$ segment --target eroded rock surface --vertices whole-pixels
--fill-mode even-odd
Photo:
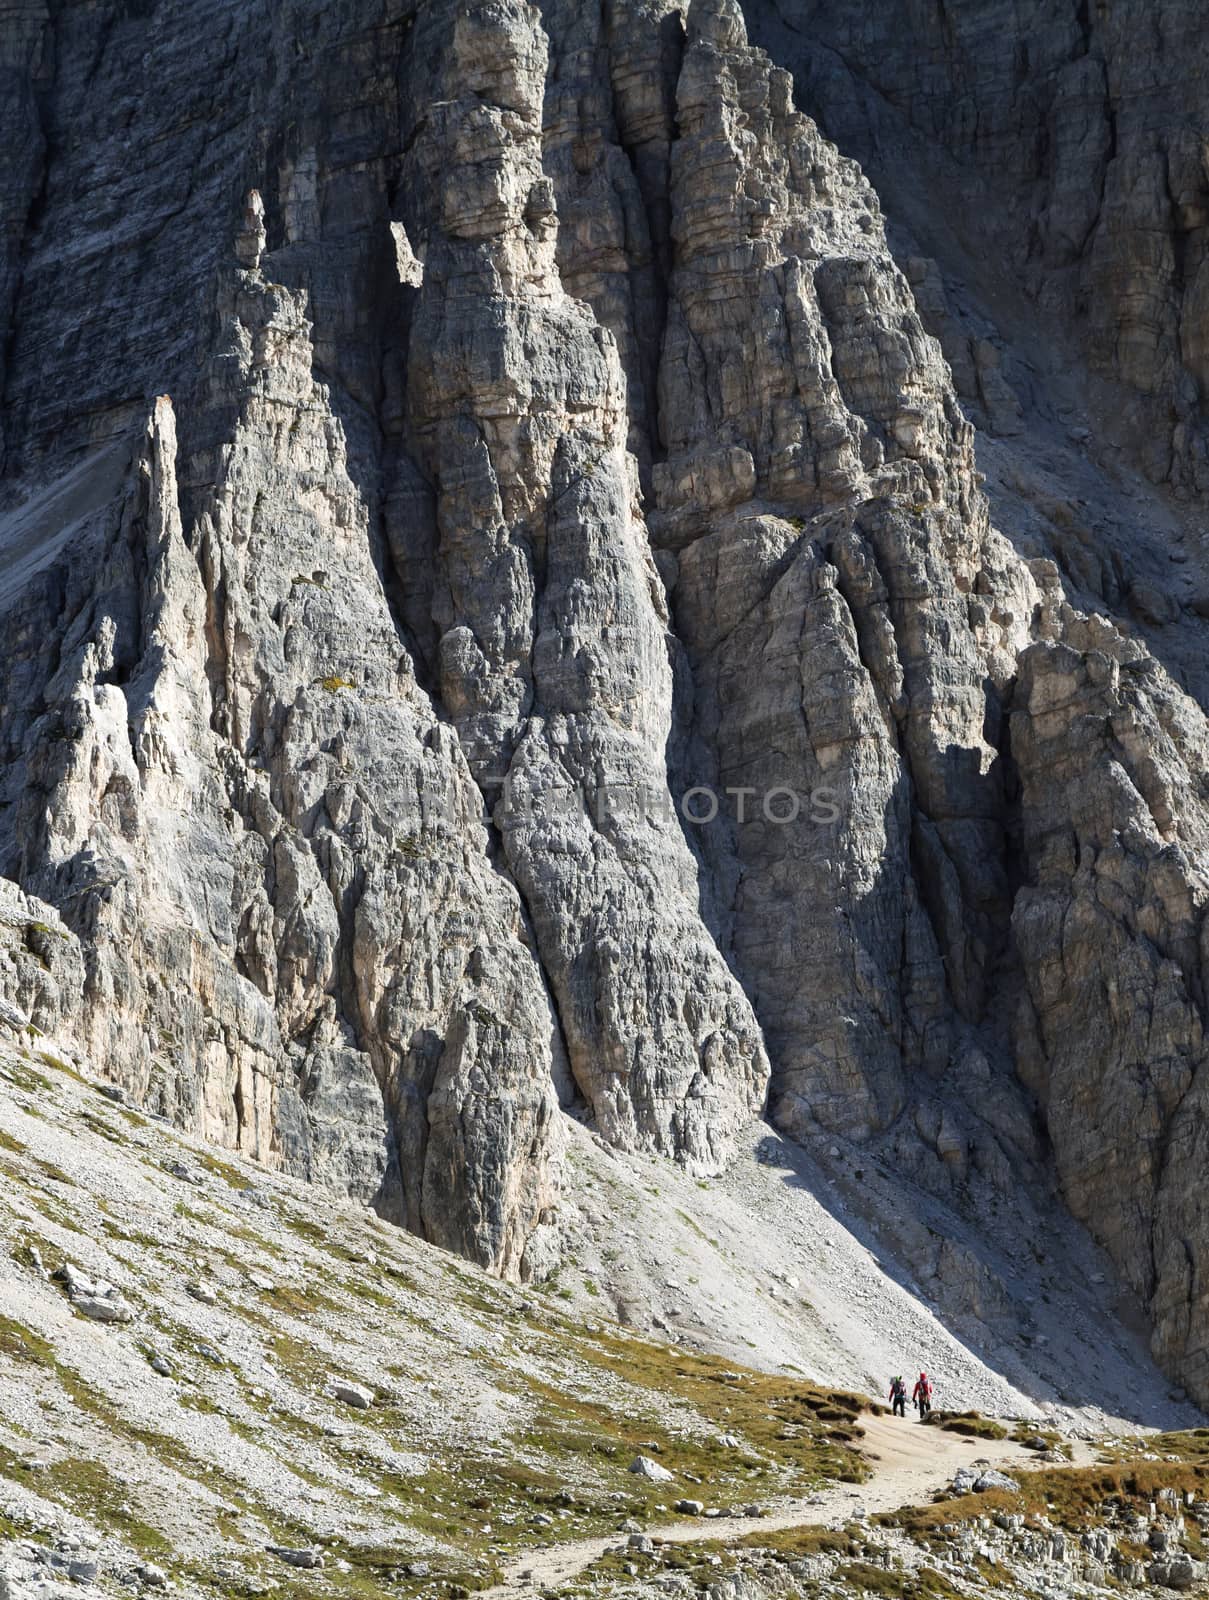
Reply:
[[[717,1171],[753,1110],[804,1141],[857,1140],[988,1227],[1012,1185],[1059,1189],[1150,1314],[1157,1354],[1204,1399],[1209,1221],[1202,1213],[1206,810],[1204,714],[1133,627],[1179,630],[1190,612],[1074,505],[1041,496],[1032,466],[1012,479],[1053,537],[1004,537],[984,496],[968,409],[995,439],[998,486],[1036,418],[1013,361],[928,256],[893,257],[875,189],[797,104],[790,73],[751,43],[736,0],[502,3],[295,0],[271,14],[231,3],[204,36],[170,11],[22,12],[7,44],[0,315],[6,317],[0,792],[0,987],[10,1028],[52,1027],[141,1101],[220,1142],[353,1195],[438,1242],[513,1276],[546,1269],[554,1256],[561,1101],[613,1143]],[[1184,278],[1145,257],[1147,97],[1128,96],[1124,46],[1100,17],[1039,41],[1057,128],[1012,204],[1047,194],[1021,263],[1026,289],[1054,310],[1091,298],[1089,378],[1129,388],[1124,425],[1164,417],[1146,470],[1186,496],[1201,490],[1195,381],[1200,179],[1163,143]],[[880,89],[838,114],[831,40],[870,52],[885,29],[783,0],[781,22],[820,24],[800,80],[839,132],[905,117],[944,153],[1004,167],[1021,135],[1019,95],[996,77],[976,137],[942,105],[960,42],[945,38],[926,94],[888,43]],[[927,1242],[938,1281],[981,1283],[975,1251]],[[1115,94],[1131,104],[1114,150],[1098,134]],[[1164,0],[1166,62],[1187,19]]]
[[[877,168],[918,173],[921,153],[930,179],[952,197],[944,220],[989,262],[1000,263],[1030,298],[1046,333],[1073,347],[1112,399],[1111,439],[1141,462],[1148,475],[1190,495],[1209,489],[1204,415],[1207,299],[1209,295],[1207,117],[1203,94],[1207,44],[1202,13],[1193,0],[1123,0],[1107,6],[1033,0],[1015,6],[984,0],[954,10],[938,0],[911,6],[909,27],[895,9],[822,0],[752,0],[753,25],[761,42],[783,42],[830,134]],[[996,406],[1003,400],[994,345],[976,346],[969,352]],[[1017,431],[1010,400],[1005,420]]]

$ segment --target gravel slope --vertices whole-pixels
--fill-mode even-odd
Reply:
[[[1128,1325],[1130,1308],[1119,1303],[1109,1267],[1081,1230],[1058,1209],[1036,1211],[1024,1196],[1009,1197],[984,1231],[900,1179],[869,1150],[828,1142],[809,1152],[753,1122],[734,1166],[720,1179],[701,1182],[655,1160],[608,1151],[582,1129],[573,1129],[565,1210],[570,1265],[559,1280],[584,1308],[606,1297],[623,1320],[728,1356],[881,1395],[893,1372],[930,1371],[941,1406],[1009,1417],[1046,1418],[1072,1434],[1196,1425],[1201,1413],[1172,1390]]]

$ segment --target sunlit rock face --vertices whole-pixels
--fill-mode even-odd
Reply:
[[[770,8],[731,0],[459,3],[221,4],[200,18],[103,2],[90,10],[26,7],[6,43],[0,289],[4,360],[0,852],[0,993],[19,1027],[44,1017],[145,1103],[225,1144],[354,1196],[428,1238],[512,1277],[547,1271],[556,1252],[561,1114],[589,1119],[604,1140],[716,1172],[754,1113],[804,1140],[855,1140],[973,1212],[1013,1185],[1057,1186],[1147,1308],[1166,1368],[1206,1397],[1202,1121],[1206,820],[1204,715],[1124,616],[1128,582],[1086,591],[1112,555],[1083,538],[1078,572],[997,527],[977,472],[974,416],[1006,450],[1033,422],[991,343],[965,335],[933,262],[891,251],[874,187],[800,104],[845,138],[865,99],[840,114],[833,43],[875,49],[874,7],[845,33],[827,5],[781,3],[780,24],[815,19],[818,44],[788,72],[747,37],[775,33]],[[1200,445],[1184,390],[1195,373],[1199,263],[1187,257],[1176,323],[1165,300],[1145,373],[1127,270],[1161,281],[1128,246],[1129,148],[1097,154],[1095,105],[1058,74],[1055,105],[1088,111],[1080,160],[1104,167],[1096,215],[1074,218],[1070,127],[1046,157],[1048,208],[1026,288],[1104,281],[1118,380],[1176,418],[1152,475],[1196,493]],[[902,42],[884,55],[882,99],[925,134]],[[994,166],[1012,144],[1006,108],[999,143],[973,139],[969,159]],[[1118,59],[1096,32],[1078,83]],[[1199,180],[1184,174],[1177,227],[1192,230]],[[925,133],[951,157],[964,129],[949,120]]]

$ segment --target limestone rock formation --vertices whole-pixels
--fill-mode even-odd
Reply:
[[[527,905],[560,1016],[573,1073],[606,1135],[716,1166],[738,1124],[761,1105],[768,1067],[749,1005],[699,918],[694,862],[668,805],[664,751],[671,732],[672,671],[666,604],[647,541],[633,460],[627,453],[626,388],[616,340],[562,285],[555,258],[555,194],[542,168],[542,113],[548,49],[536,8],[520,3],[504,9],[427,8],[419,20],[409,101],[422,114],[405,168],[405,227],[425,265],[408,346],[410,436],[435,498],[433,601],[439,691],[485,797],[505,791],[497,814],[505,859]]]
[[[1140,459],[1148,475],[1186,495],[1209,490],[1209,461],[1203,409],[1207,376],[1209,121],[1202,89],[1209,45],[1195,0],[1120,0],[1112,5],[1030,0],[1012,8],[987,0],[951,9],[941,0],[922,0],[910,7],[908,27],[897,9],[832,0],[753,0],[750,10],[760,42],[789,39],[793,65],[830,134],[876,169],[920,170],[961,194],[945,221],[988,261],[1001,260],[1032,300],[1046,333],[1074,347],[1112,400],[1111,440]],[[979,367],[999,365],[988,346]]]
[[[1201,1172],[1207,1159],[1205,1014],[1208,797],[1204,766],[1209,734],[1202,711],[1174,689],[1143,649],[1098,619],[1068,620],[1058,640],[1036,643],[1023,654],[1011,740],[1022,782],[1023,839],[1030,869],[1012,916],[1027,980],[1018,1021],[1018,1068],[1035,1089],[1051,1123],[1059,1174],[1073,1210],[1092,1224],[1137,1294],[1153,1308],[1155,1351],[1203,1395],[1209,1373],[1200,1325],[1206,1303],[1198,1265],[1207,1221]]]
[[[716,1172],[755,1112],[805,1142],[856,1139],[983,1225],[1012,1185],[1062,1193],[1147,1310],[1166,1369],[1207,1398],[1209,1222],[1202,1205],[1208,732],[1187,673],[1201,625],[1151,531],[1145,560],[1120,531],[1202,492],[1200,144],[1148,84],[1196,81],[1188,6],[1161,0],[1161,37],[1142,64],[1121,15],[1049,19],[1021,89],[1014,24],[979,2],[951,29],[925,5],[909,41],[875,8],[798,0],[619,0],[588,10],[565,0],[289,0],[274,9],[224,0],[203,20],[102,0],[89,12],[24,5],[3,37],[0,316],[4,323],[0,723],[0,1022],[53,1029],[143,1102],[214,1140],[337,1189],[509,1276],[545,1271],[555,1252],[561,1105],[613,1142]],[[936,237],[985,238],[1025,217],[1001,314],[1062,318],[1063,381],[1116,398],[1103,437],[1129,441],[1157,489],[1126,516],[1120,481],[1081,434],[1039,439],[1053,367],[1029,366],[969,286],[920,246],[917,191],[901,251],[854,150],[882,176],[891,129],[1004,212],[932,218]],[[954,1283],[981,1282],[973,1251],[921,1243]],[[789,50],[781,64],[748,41],[748,25]]]

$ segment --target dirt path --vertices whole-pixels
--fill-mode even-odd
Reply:
[[[927,1502],[936,1490],[947,1485],[959,1467],[979,1459],[1001,1468],[1037,1466],[1036,1455],[1018,1444],[964,1438],[907,1420],[865,1415],[861,1420],[865,1433],[860,1448],[873,1467],[872,1476],[862,1485],[831,1484],[805,1500],[781,1502],[762,1519],[694,1519],[651,1529],[651,1537],[662,1542],[685,1543],[705,1540],[735,1542],[757,1529],[767,1531],[842,1523],[860,1508],[872,1514]],[[626,1537],[615,1533],[519,1553],[506,1564],[504,1583],[483,1593],[478,1600],[513,1600],[564,1584]],[[1073,1465],[1087,1465],[1096,1458],[1093,1447],[1075,1442]]]

